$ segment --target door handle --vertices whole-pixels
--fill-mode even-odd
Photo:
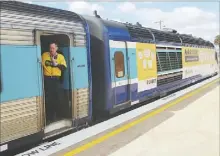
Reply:
[[[37,61],[40,65],[42,62],[43,61],[39,58],[37,58]]]

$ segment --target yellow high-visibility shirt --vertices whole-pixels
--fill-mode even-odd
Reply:
[[[61,71],[58,67],[46,66],[46,61],[50,62],[52,61],[50,57],[50,53],[48,52],[46,52],[42,54],[42,58],[43,72],[45,76],[61,76]],[[57,56],[56,60],[58,64],[63,65],[66,67],[67,67],[65,59],[63,55],[61,54],[57,54]]]

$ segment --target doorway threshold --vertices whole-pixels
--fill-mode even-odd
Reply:
[[[67,119],[63,119],[63,120],[58,121],[50,124],[45,127],[44,131],[45,135],[45,139],[49,137],[55,136],[56,135],[67,131],[73,129],[72,125],[72,121]]]

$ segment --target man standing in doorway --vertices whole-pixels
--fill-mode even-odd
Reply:
[[[67,66],[66,63],[65,59],[63,55],[57,53],[58,47],[56,43],[51,43],[50,46],[50,52],[44,52],[42,56],[42,61],[44,77],[44,81],[45,97],[46,116],[47,122],[51,122],[56,120],[56,116],[57,118],[59,115],[59,108],[61,104],[61,85],[60,80],[62,72],[63,71],[65,70]]]

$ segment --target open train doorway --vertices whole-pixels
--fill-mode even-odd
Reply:
[[[70,63],[69,59],[70,55],[70,37],[64,34],[41,34],[40,36],[41,50],[41,56],[46,53],[48,54],[48,58],[51,62],[52,61],[50,57],[50,49],[51,43],[55,43],[56,44],[58,56],[60,56],[60,54],[64,56],[67,67],[65,70],[61,71],[61,75],[59,76],[54,76],[53,72],[58,69],[60,68],[52,66],[46,69],[50,69],[51,75],[52,76],[43,76],[44,91],[45,113],[45,129],[44,131],[46,135],[46,137],[52,136],[72,128],[72,101],[70,85],[71,85]],[[43,66],[43,70],[45,70],[45,67]],[[55,57],[56,60],[59,57]],[[56,81],[55,83],[53,82]]]

